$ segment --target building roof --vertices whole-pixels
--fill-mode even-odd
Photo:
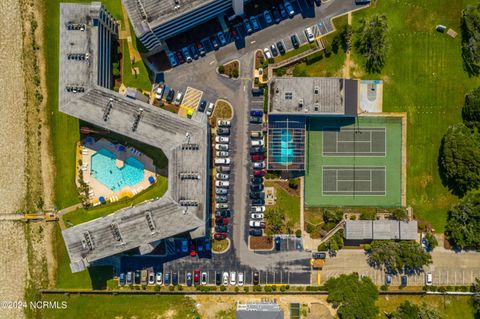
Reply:
[[[82,120],[160,149],[164,152],[169,161],[168,172],[168,190],[163,197],[118,211],[111,215],[78,225],[62,231],[70,258],[72,271],[80,271],[91,262],[112,255],[138,247],[142,253],[149,253],[153,247],[147,244],[178,234],[189,232],[193,239],[205,235],[205,221],[208,191],[207,185],[208,129],[205,117],[184,118],[139,100],[134,100],[97,84],[96,70],[98,62],[96,29],[91,19],[92,4],[68,4],[62,3],[60,13],[60,34],[59,111]],[[72,42],[77,46],[86,47],[91,54],[87,64],[68,60],[66,55]],[[85,21],[86,27],[84,31],[75,31],[67,30],[67,21]],[[84,89],[74,92],[65,90],[72,80]],[[153,231],[147,222],[147,217],[156,226]],[[88,243],[93,241],[93,246]]]
[[[273,77],[269,83],[269,92],[270,114],[294,114],[317,115],[337,115],[356,116],[358,107],[358,81],[340,78],[329,78],[299,77],[287,78]]]
[[[263,302],[261,303],[257,303],[237,304],[236,317],[238,319],[284,319],[284,314],[282,310],[277,303],[267,303]]]
[[[413,221],[407,222],[391,220],[361,220],[355,221],[351,220],[347,220],[344,227],[344,238],[348,240],[416,240],[417,236],[417,221]]]
[[[142,37],[141,36],[157,26],[172,20],[186,13],[218,0],[122,0],[123,5],[127,11],[129,18],[138,37]]]

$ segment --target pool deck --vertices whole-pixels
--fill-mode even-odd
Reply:
[[[91,143],[86,140],[82,141],[77,150],[77,172],[76,183],[79,188],[79,170],[82,169],[83,173],[83,179],[90,187],[89,197],[91,202],[94,206],[100,204],[99,197],[102,196],[109,202],[114,202],[124,197],[132,197],[151,186],[151,183],[147,180],[151,176],[157,179],[156,169],[151,158],[135,150],[132,153],[132,147],[126,147],[124,151],[118,151],[115,144],[103,138]],[[117,191],[113,191],[91,175],[91,157],[103,147],[117,156],[116,163],[117,167],[121,168],[127,158],[133,157],[143,163],[144,167],[144,176],[143,180],[132,187],[127,185]],[[78,165],[80,159],[83,164],[82,166]]]

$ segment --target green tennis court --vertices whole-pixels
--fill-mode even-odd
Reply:
[[[338,118],[310,118],[307,125],[307,151],[306,158],[307,166],[305,176],[305,206],[316,207],[343,206],[351,206],[396,207],[402,205],[402,119],[398,117],[382,117],[364,116],[356,119]]]

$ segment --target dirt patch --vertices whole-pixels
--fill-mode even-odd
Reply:
[[[238,78],[239,74],[239,66],[240,66],[238,61],[233,61],[223,65],[223,73],[221,72],[219,72],[228,76],[228,77],[233,78]],[[221,70],[221,67],[219,67],[219,70]]]
[[[269,250],[273,249],[273,241],[271,237],[263,236],[255,237],[257,236],[250,236],[249,239],[249,245],[250,249],[255,250]]]
[[[290,187],[288,182],[286,181],[268,181],[267,179],[266,183],[267,181],[268,186],[276,186],[283,189],[284,190],[291,196],[300,196],[300,187],[298,187],[295,189]]]
[[[332,314],[331,310],[326,304],[322,303],[314,303],[304,307],[305,310],[304,310],[307,314],[305,318],[308,319],[333,319],[334,317]]]

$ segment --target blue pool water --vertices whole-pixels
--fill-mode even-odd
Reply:
[[[126,159],[122,168],[118,168],[115,163],[116,159],[116,155],[104,148],[102,148],[91,157],[91,175],[113,191],[117,191],[127,185],[129,186],[133,186],[140,182],[144,179],[144,164],[133,157],[130,157]]]
[[[281,133],[280,142],[281,147],[279,152],[278,155],[274,156],[274,160],[278,163],[286,166],[292,164],[295,156],[294,155],[294,151],[293,138],[291,132],[287,129],[282,129]]]

